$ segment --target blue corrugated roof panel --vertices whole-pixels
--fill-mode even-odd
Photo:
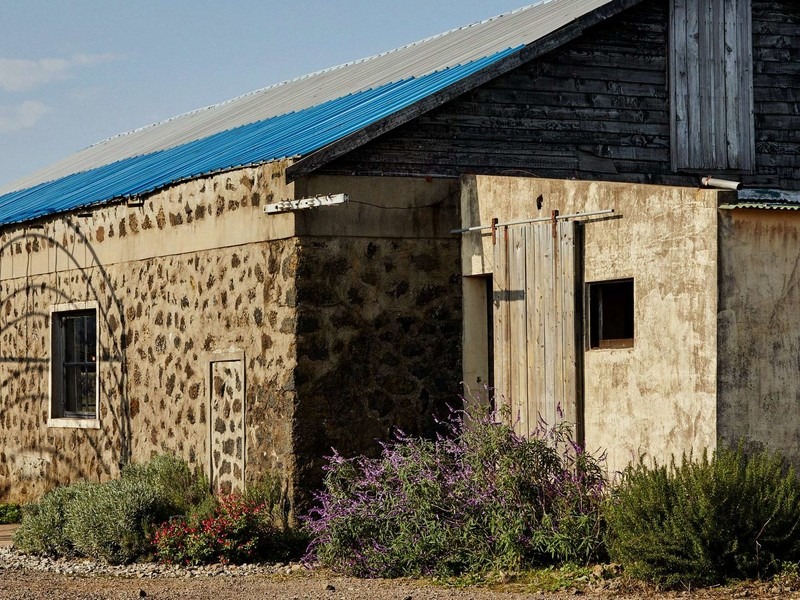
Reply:
[[[176,182],[211,173],[288,157],[306,155],[384,118],[473,74],[523,48],[516,46],[483,58],[421,76],[394,82],[372,89],[350,94],[309,108],[248,124],[168,149],[124,159],[113,163],[0,196],[0,226],[78,209],[115,199],[121,199],[147,193]]]

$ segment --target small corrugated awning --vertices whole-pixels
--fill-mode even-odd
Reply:
[[[790,210],[800,210],[800,192],[765,188],[763,189],[753,188],[751,189],[743,189],[738,191],[738,198],[736,202],[730,202],[720,205],[719,208],[724,210],[741,209]]]

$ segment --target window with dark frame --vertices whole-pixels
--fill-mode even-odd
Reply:
[[[53,330],[52,393],[52,417],[57,418],[97,419],[97,370],[96,309],[76,311],[54,312],[52,322]]]
[[[589,349],[620,348],[632,347],[634,343],[634,286],[633,279],[620,280],[592,283],[588,284],[589,308]]]

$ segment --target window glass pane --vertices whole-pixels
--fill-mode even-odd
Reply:
[[[85,346],[86,352],[86,362],[95,363],[97,358],[96,355],[96,317],[94,313],[85,317],[85,322],[86,342]]]
[[[64,341],[63,343],[64,349],[64,360],[68,363],[76,362],[77,360],[75,344],[76,332],[76,318],[66,316],[62,317]]]

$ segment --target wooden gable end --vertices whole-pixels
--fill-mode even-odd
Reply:
[[[670,0],[647,0],[586,31],[581,37],[535,59],[375,139],[320,168],[319,172],[334,174],[458,177],[463,174],[486,174],[698,186],[701,173],[693,169],[673,170],[669,46]],[[729,175],[749,186],[800,189],[800,36],[800,4],[794,0],[752,0],[754,156],[751,171],[731,169]]]

